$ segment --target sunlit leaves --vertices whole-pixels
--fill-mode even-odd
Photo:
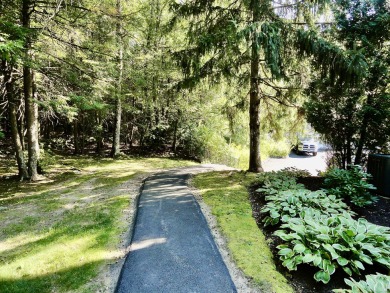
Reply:
[[[375,263],[383,265],[388,268],[390,267],[390,229],[369,223],[364,219],[355,220],[346,212],[330,217],[316,213],[305,213],[301,214],[299,218],[292,218],[287,222],[281,226],[282,230],[275,231],[275,235],[282,239],[284,243],[278,246],[280,258],[288,269],[296,269],[296,266],[302,263],[306,263],[318,268],[320,270],[314,274],[314,279],[328,284],[332,275],[340,268],[350,275],[356,274],[359,275],[366,267]],[[358,231],[363,232],[358,235]]]

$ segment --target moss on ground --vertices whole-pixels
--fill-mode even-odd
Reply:
[[[288,284],[286,279],[277,271],[274,263],[272,254],[267,244],[265,237],[258,227],[253,217],[247,189],[250,182],[254,180],[254,175],[241,172],[212,172],[194,176],[193,185],[199,190],[206,204],[210,207],[213,214],[216,218],[223,235],[226,237],[229,249],[236,263],[246,276],[253,280],[262,292],[277,292],[284,293],[293,292],[293,290]]]

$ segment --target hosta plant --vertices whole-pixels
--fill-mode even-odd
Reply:
[[[285,267],[290,270],[296,270],[298,265],[304,263],[314,266],[319,269],[314,276],[315,280],[328,283],[332,275],[337,270],[341,268],[350,276],[354,274],[359,275],[366,265],[371,265],[374,263],[380,264],[390,269],[390,228],[375,225],[368,222],[363,218],[355,220],[346,212],[341,215],[331,217],[322,215],[318,210],[309,209],[301,213],[299,218],[292,218],[286,223],[281,226],[282,230],[275,231],[275,235],[282,239],[285,243],[278,246],[278,254]]]
[[[310,173],[306,170],[300,170],[292,167],[288,167],[278,171],[275,171],[259,173],[256,181],[262,185],[272,182],[282,182],[288,181],[289,182],[295,184],[298,177],[306,177],[310,176]],[[303,185],[299,184],[301,185],[303,189]]]
[[[347,198],[354,204],[361,207],[367,205],[371,204],[377,200],[377,197],[373,196],[370,192],[370,190],[374,190],[377,188],[366,181],[372,177],[370,174],[364,172],[360,166],[351,166],[351,169],[347,170],[340,169],[336,168],[331,169],[330,171],[326,172],[324,184],[326,189],[329,194],[333,194],[340,198]]]
[[[307,177],[311,176],[311,173],[307,170],[303,170],[293,167],[287,167],[283,169],[277,172],[280,173],[286,176],[289,176],[297,178],[300,177]]]
[[[390,276],[384,275],[379,273],[375,275],[366,275],[366,279],[358,282],[353,279],[345,279],[346,284],[351,288],[349,289],[336,289],[332,292],[339,293],[386,293],[390,292]]]
[[[333,195],[328,195],[323,191],[315,191],[315,192],[305,189],[300,188],[283,191],[274,192],[274,188],[262,188],[261,190],[268,195],[264,198],[267,202],[260,212],[267,215],[263,218],[264,226],[275,225],[281,222],[287,223],[290,218],[299,216],[300,212],[306,209],[311,208],[318,210],[323,214],[329,216],[341,214],[350,208],[340,199],[338,199]],[[350,211],[351,215],[354,212]]]
[[[265,180],[262,187],[255,191],[260,192],[264,194],[269,195],[275,194],[282,191],[286,191],[304,189],[304,185],[296,183],[296,178],[292,177],[276,176],[275,177],[271,176]]]

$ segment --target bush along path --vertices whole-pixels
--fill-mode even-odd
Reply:
[[[336,178],[340,178],[338,184],[332,184],[333,189],[314,191],[306,190],[302,184],[298,184],[296,177],[306,176],[301,171],[293,170],[285,170],[275,173],[262,173],[257,179],[261,186],[257,191],[257,196],[260,201],[257,206],[262,206],[255,213],[259,224],[272,235],[274,249],[280,260],[281,265],[291,272],[298,270],[296,277],[301,273],[313,276],[317,284],[313,284],[299,292],[329,292],[332,288],[334,292],[355,292],[370,293],[389,292],[390,277],[386,275],[390,267],[390,228],[371,223],[350,210],[343,200],[347,199],[351,203],[360,206],[370,204],[378,199],[368,194],[366,190],[374,188],[362,179],[366,175],[357,168],[341,172],[329,171],[330,175],[325,173],[325,183],[334,182]],[[341,283],[340,277],[345,280],[345,286]],[[351,289],[336,289],[347,286]],[[355,187],[354,193],[348,192]]]
[[[236,292],[236,288],[230,276],[227,268],[212,237],[210,230],[197,202],[187,186],[188,173],[185,169],[164,172],[150,177],[146,180],[139,199],[137,216],[129,255],[126,260],[115,292]],[[206,168],[194,167],[199,171],[210,170]]]

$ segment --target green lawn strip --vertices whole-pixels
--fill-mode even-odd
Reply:
[[[55,166],[50,166],[49,173],[54,182],[38,184],[24,183],[10,181],[6,184],[0,184],[0,194],[8,193],[5,197],[0,197],[0,292],[94,292],[101,289],[99,277],[102,269],[108,264],[116,262],[121,255],[119,248],[121,236],[129,227],[129,223],[124,219],[130,204],[129,200],[130,196],[124,183],[135,176],[146,175],[157,169],[194,165],[194,162],[155,158],[151,159],[103,160],[95,160],[71,157],[58,159]],[[61,171],[67,170],[64,166],[81,170],[77,175],[69,171],[64,175]]]
[[[201,195],[205,203],[210,207],[213,214],[216,218],[223,235],[227,238],[228,247],[236,263],[246,276],[250,278],[265,292],[277,292],[284,293],[293,292],[292,288],[288,285],[287,281],[276,269],[271,252],[264,236],[257,226],[252,214],[251,206],[248,197],[248,192],[246,187],[254,178],[253,174],[246,175],[242,172],[213,172],[196,175],[194,178],[193,183],[196,188],[200,190]]]

